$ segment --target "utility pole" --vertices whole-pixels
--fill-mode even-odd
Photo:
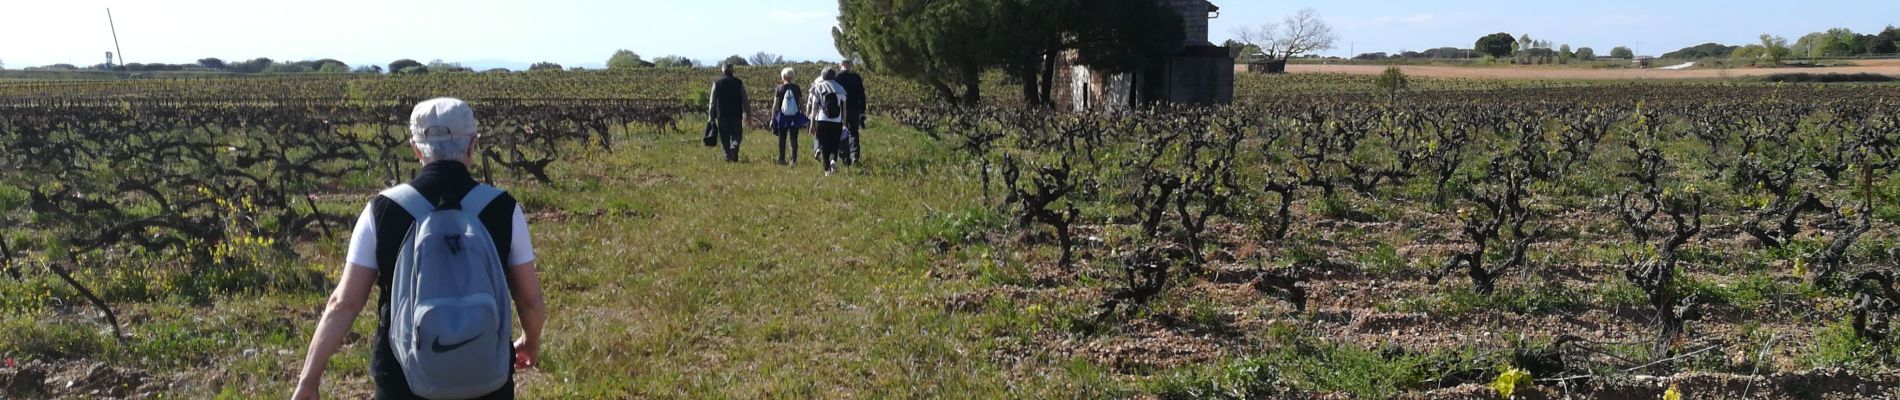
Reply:
[[[109,26],[111,29],[116,54],[120,65],[125,65],[122,49],[120,47],[116,34],[116,26],[109,8],[106,9],[108,17]],[[112,65],[108,64],[107,67],[110,69]]]

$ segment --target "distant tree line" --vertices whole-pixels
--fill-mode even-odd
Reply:
[[[1676,51],[1662,54],[1661,58],[1672,59],[1693,59],[1716,58],[1724,58],[1728,57],[1736,51],[1742,48],[1742,46],[1727,46],[1716,43],[1703,43],[1705,44],[1687,47]]]
[[[263,57],[240,61],[226,61],[219,58],[204,58],[190,64],[130,63],[122,65],[96,64],[83,67],[65,63],[26,68],[30,70],[102,70],[136,72],[200,71],[249,74],[302,73],[341,73],[414,75],[447,72],[475,72],[474,69],[455,62],[448,62],[438,59],[426,63],[411,59],[400,59],[385,65],[365,65],[353,68],[347,63],[333,59],[324,59],[284,62]],[[681,56],[664,56],[648,62],[630,50],[618,50],[607,61],[607,69],[650,68],[691,68],[700,66],[699,61]],[[747,58],[736,55],[726,58],[723,62],[739,65],[776,65],[788,63],[783,56],[762,52]],[[528,71],[562,71],[564,67],[557,63],[544,61],[529,65]],[[505,69],[495,68],[483,72],[509,72]]]
[[[1900,55],[1900,28],[1889,26],[1877,34],[1858,34],[1847,28],[1836,28],[1804,35],[1791,44],[1785,38],[1768,34],[1761,35],[1759,42],[1743,45],[1725,45],[1717,43],[1705,43],[1664,54],[1662,58],[1679,59],[1698,59],[1725,58],[1745,60],[1760,64],[1777,65],[1787,58],[1825,58],[1867,56]]]
[[[1868,55],[1888,55],[1900,53],[1900,28],[1889,26],[1877,34],[1857,34],[1849,28],[1834,28],[1826,31],[1807,34],[1796,40],[1790,48],[1794,56],[1814,58],[1863,56]]]
[[[1835,28],[1802,36],[1792,44],[1778,36],[1762,35],[1760,42],[1742,45],[1726,45],[1718,43],[1705,43],[1662,54],[1661,58],[1687,60],[1721,58],[1745,59],[1767,64],[1778,64],[1788,58],[1822,58],[1889,55],[1900,55],[1900,28],[1889,26],[1879,33],[1861,34],[1846,28]],[[1594,48],[1584,47],[1572,49],[1570,45],[1535,39],[1528,34],[1515,35],[1499,32],[1480,37],[1471,49],[1447,47],[1416,52],[1408,51],[1398,53],[1372,52],[1355,55],[1354,60],[1466,59],[1482,57],[1519,64],[1564,64],[1576,61],[1595,61],[1599,56]],[[1229,40],[1226,45],[1234,56],[1243,62],[1260,52],[1257,48],[1248,47],[1245,43]],[[1618,59],[1634,59],[1637,55],[1628,46],[1615,46],[1606,56]]]
[[[608,60],[606,64],[608,70],[622,70],[646,68],[693,68],[702,66],[700,61],[690,58],[674,55],[660,57],[649,61],[644,59],[637,53],[630,50],[622,49],[616,51]],[[764,52],[760,52],[748,57],[743,57],[739,55],[733,55],[720,60],[719,64],[705,65],[712,66],[723,64],[730,64],[738,66],[764,66],[786,64],[786,59],[782,56]]]
[[[121,65],[96,64],[85,67],[62,63],[30,68],[28,70],[102,70],[136,72],[207,71],[212,72],[244,73],[381,73],[383,68],[376,66],[368,66],[353,68],[347,63],[333,59],[324,59],[282,62],[263,57],[240,61],[226,61],[215,57],[199,59],[196,63],[184,64],[152,63],[129,63]]]
[[[1406,51],[1395,53],[1376,52],[1359,54],[1353,57],[1354,60],[1381,60],[1404,59],[1408,60],[1425,59],[1464,59],[1481,58],[1483,54],[1474,49],[1463,49],[1452,47],[1441,47],[1443,48],[1430,49],[1422,51]]]
[[[1505,60],[1517,64],[1567,64],[1580,61],[1595,61],[1598,57],[1597,51],[1590,47],[1572,48],[1570,44],[1534,39],[1528,33],[1514,38],[1510,33],[1499,32],[1480,37],[1474,44],[1473,51],[1491,60]],[[1619,46],[1610,52],[1610,57],[1631,58],[1627,48]]]

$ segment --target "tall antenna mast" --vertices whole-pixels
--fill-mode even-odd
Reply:
[[[109,8],[106,9],[108,16],[109,27],[111,28],[115,51],[120,65],[125,65],[125,58],[119,44],[116,34],[116,25],[114,22]],[[108,67],[112,67],[109,64]]]

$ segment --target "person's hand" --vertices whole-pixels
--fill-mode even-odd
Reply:
[[[539,364],[538,359],[538,343],[530,343],[527,338],[524,337],[517,340],[514,344],[514,351],[515,355],[513,368],[518,370],[538,368]]]

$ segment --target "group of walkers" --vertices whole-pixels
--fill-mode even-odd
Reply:
[[[474,111],[460,99],[437,98],[415,105],[409,120],[409,142],[423,167],[413,179],[371,197],[353,229],[340,281],[330,295],[310,343],[293,398],[316,399],[329,358],[339,350],[372,291],[379,293],[378,322],[369,369],[377,399],[440,398],[513,399],[514,370],[537,367],[547,313],[523,208],[505,191],[476,181],[469,171],[480,136]],[[860,163],[866,97],[862,80],[847,61],[822,71],[808,92],[793,82],[793,68],[781,70],[781,84],[774,90],[772,130],[779,138],[779,163],[796,164],[798,133],[808,127],[814,131],[818,158],[828,176],[838,164]],[[707,139],[716,139],[727,161],[737,161],[748,103],[743,82],[733,76],[733,65],[725,65],[722,78],[714,82]],[[518,320],[521,337],[510,340]]]
[[[835,68],[825,67],[810,85],[809,91],[794,82],[795,69],[788,67],[780,70],[780,84],[774,88],[769,128],[778,139],[778,163],[789,166],[797,163],[798,135],[809,127],[814,137],[814,154],[827,176],[833,172],[838,164],[855,165],[862,162],[862,144],[867,96],[862,77],[853,70],[853,61],[845,60]],[[713,83],[708,109],[707,145],[719,148],[727,162],[738,162],[745,120],[751,109],[744,82],[734,75],[734,65],[722,65],[722,76]]]

